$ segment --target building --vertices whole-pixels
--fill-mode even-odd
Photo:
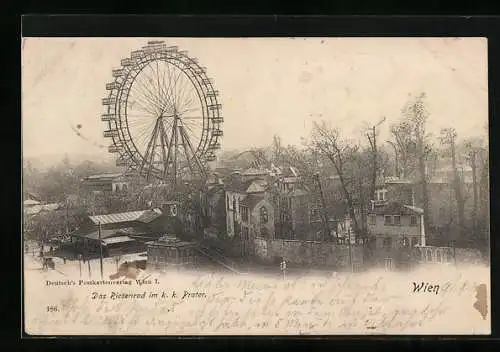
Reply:
[[[122,173],[107,173],[105,174],[98,174],[85,177],[82,181],[82,186],[89,191],[95,193],[113,193],[126,192],[130,184],[130,181],[128,176]]]
[[[455,189],[453,183],[453,178],[448,167],[444,167],[437,170],[435,176],[429,178],[427,182],[428,204],[427,227],[429,231],[428,241],[439,243],[445,240],[440,234],[448,232],[452,229],[458,228],[458,217],[456,211],[456,206]],[[388,201],[416,205],[423,208],[422,185],[416,180],[405,178],[392,178],[386,178],[385,183],[377,192],[385,192],[383,200],[379,200],[375,199],[375,206],[386,204]],[[464,200],[464,211],[466,219],[471,219],[474,205],[473,196],[473,185],[467,178],[466,174],[462,183],[462,189]]]
[[[378,265],[383,265],[389,269],[400,266],[406,265],[410,260],[410,253],[413,246],[426,246],[426,239],[424,219],[424,213],[422,209],[412,206],[406,205],[396,202],[388,202],[385,206],[373,207],[368,214],[368,220],[367,228],[370,235],[370,248],[372,251],[373,258]]]
[[[228,237],[232,237],[241,234],[245,237],[246,234],[253,235],[274,236],[274,208],[270,200],[269,187],[267,181],[260,179],[243,180],[237,177],[226,184],[225,191],[226,195],[225,200],[227,233]]]
[[[115,237],[121,237],[121,241],[115,240],[109,243],[110,247],[116,247],[119,242],[128,248],[131,243],[130,239],[137,242],[134,244],[139,249],[145,242],[159,238],[165,232],[165,218],[161,209],[155,208],[156,209],[135,211],[120,213],[89,216],[80,227],[79,229],[71,233],[71,241],[74,245],[77,251],[81,253],[91,253],[95,254],[100,247],[99,240],[99,235],[104,244],[107,245],[104,239]]]
[[[193,242],[180,241],[176,236],[166,235],[159,238],[157,241],[147,242],[147,267],[154,270],[163,270],[171,268],[185,268],[194,267],[198,261],[197,243]]]
[[[210,237],[214,236],[219,237],[226,233],[226,221],[225,192],[223,184],[218,184],[210,187],[201,195],[202,199],[202,209],[205,220],[205,226],[204,235]]]
[[[96,229],[90,232],[87,231],[83,232],[78,230],[71,234],[71,244],[76,253],[81,254],[86,258],[94,258],[100,256],[101,245],[102,245],[103,257],[122,255],[127,253],[144,252],[146,247],[145,244],[124,234],[120,229]]]
[[[241,173],[241,179],[244,183],[245,182],[257,179],[266,180],[268,180],[271,176],[269,171],[264,169],[252,168],[248,168]]]

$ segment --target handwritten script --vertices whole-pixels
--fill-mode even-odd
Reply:
[[[255,334],[394,334],[489,333],[490,326],[473,308],[476,282],[460,274],[442,276],[439,294],[425,295],[412,294],[414,278],[402,275],[365,273],[317,278],[305,277],[294,278],[210,275],[165,275],[154,280],[160,284],[152,285],[133,284],[123,285],[101,285],[80,287],[71,285],[38,287],[36,283],[26,284],[26,290],[39,290],[38,299],[26,299],[26,328],[29,333],[38,334],[202,335]],[[47,304],[56,307],[50,312],[45,311]]]

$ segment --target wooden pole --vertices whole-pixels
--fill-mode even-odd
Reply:
[[[349,228],[348,230],[348,240],[349,258],[349,264],[351,268],[351,272],[353,272],[353,265],[352,256],[351,239],[351,233]]]
[[[100,263],[101,279],[103,279],[103,255],[102,248],[101,231],[101,225],[99,221],[98,226],[99,241],[100,253]]]

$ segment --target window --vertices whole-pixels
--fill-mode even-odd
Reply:
[[[369,218],[369,224],[372,225],[376,225],[376,215],[370,215]]]
[[[394,215],[393,217],[394,225],[399,226],[401,225],[401,217],[398,215]]]
[[[429,248],[429,250],[427,250],[427,260],[428,262],[432,262],[432,252]]]
[[[413,226],[417,226],[417,216],[413,215],[412,215],[410,219],[410,225]]]
[[[229,195],[227,195],[227,210],[231,209],[230,208],[229,204],[230,205]]]
[[[248,222],[248,208],[244,206],[240,206],[240,210],[242,219],[244,222]]]
[[[123,184],[122,189],[124,191],[128,190],[127,189],[127,184]]]
[[[242,235],[243,239],[248,241],[249,239],[249,229],[247,227],[243,227],[242,230]]]
[[[291,210],[292,207],[292,200],[290,197],[288,200],[288,205]]]
[[[385,190],[380,190],[376,191],[376,200],[379,201],[385,201],[386,199],[387,190],[383,189]]]
[[[266,224],[268,221],[268,213],[266,207],[264,207],[264,206],[260,208],[260,223],[262,224]]]
[[[383,247],[387,249],[391,248],[392,246],[392,238],[390,237],[385,237],[383,240]]]
[[[442,260],[441,251],[437,251],[436,254],[436,260],[437,262],[441,262]]]
[[[392,216],[388,215],[385,215],[384,218],[384,225],[392,225]]]
[[[414,246],[418,245],[418,238],[416,237],[412,237],[411,240],[411,247],[416,247]]]

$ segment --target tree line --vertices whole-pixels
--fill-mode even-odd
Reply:
[[[366,128],[365,137],[359,141],[346,138],[340,129],[325,121],[314,122],[312,131],[302,147],[294,146],[284,146],[279,136],[275,136],[269,146],[250,150],[244,159],[230,165],[266,167],[273,165],[297,167],[301,175],[303,186],[312,191],[318,189],[315,177],[319,172],[328,204],[334,204],[340,200],[347,203],[354,230],[363,237],[368,236],[366,218],[377,188],[386,176],[410,180],[414,186],[417,205],[424,210],[425,223],[427,232],[436,235],[440,245],[454,244],[474,247],[488,245],[489,233],[489,167],[487,125],[483,134],[476,137],[460,138],[453,127],[443,128],[437,136],[428,132],[427,127],[431,115],[427,108],[426,93],[408,99],[401,108],[401,113],[393,123],[387,123],[385,117],[377,124]],[[388,128],[390,138],[380,141],[380,128]],[[338,181],[333,184],[328,182],[332,175]],[[442,169],[450,171],[442,173]]]

